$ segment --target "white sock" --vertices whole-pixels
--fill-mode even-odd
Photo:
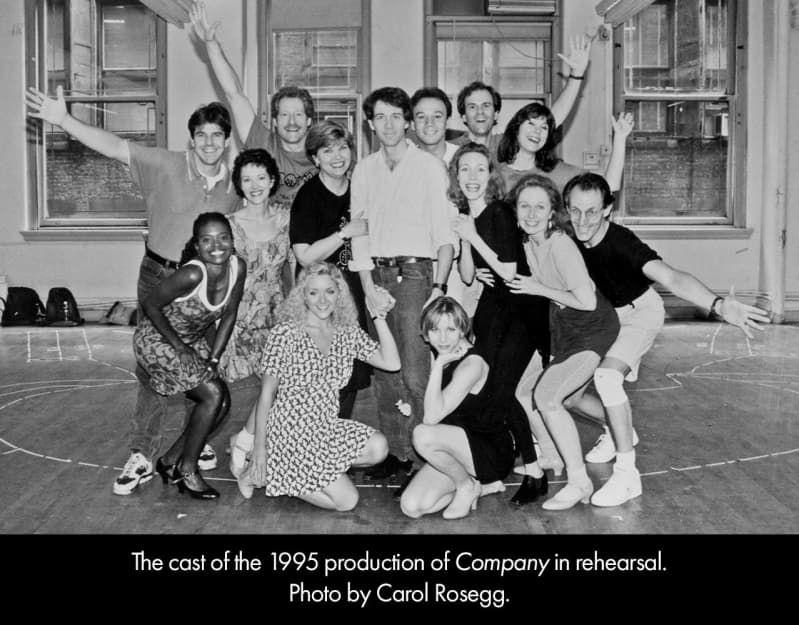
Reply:
[[[236,443],[231,450],[231,456],[234,463],[238,465],[245,465],[247,452],[252,450],[254,443],[254,435],[246,431],[246,429],[242,429],[236,436]]]
[[[535,462],[525,464],[525,473],[537,479],[542,477],[544,473],[539,464],[536,460]]]
[[[627,471],[635,471],[636,469],[635,463],[636,459],[636,453],[634,449],[628,452],[617,452],[616,456],[615,465],[620,469]]]
[[[590,481],[590,478],[588,477],[585,465],[581,465],[580,469],[573,470],[570,468],[567,469],[567,474],[568,482],[576,485],[578,484],[582,485]]]

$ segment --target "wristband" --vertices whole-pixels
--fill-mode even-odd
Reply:
[[[442,293],[446,295],[447,291],[447,284],[437,283],[437,282],[432,284],[433,289],[437,288],[442,291]]]
[[[716,305],[719,301],[723,302],[724,298],[720,296],[716,296],[716,297],[713,301],[709,310],[709,311],[711,315],[715,315],[720,318],[723,316],[719,313],[716,313],[715,309]]]
[[[574,75],[570,73],[571,74],[567,77],[570,79],[575,79],[573,80],[581,81],[585,79],[585,75],[579,76]]]

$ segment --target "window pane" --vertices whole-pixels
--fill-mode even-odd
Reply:
[[[358,55],[357,30],[331,30],[329,31],[295,31],[274,33],[275,61],[275,90],[287,85],[294,85],[304,87],[314,92],[324,91],[333,92],[355,92],[358,87]]]
[[[115,160],[106,157],[68,138],[66,134],[45,123],[45,157],[47,177],[47,205],[46,218],[75,220],[98,219],[140,219],[146,217],[143,201],[129,174],[127,167]],[[148,143],[155,144],[154,135]]]
[[[103,6],[102,11],[103,55],[103,69],[139,68],[155,69],[156,63],[155,17],[139,4],[127,5],[115,0],[111,6]]]
[[[624,51],[625,69],[624,84],[626,92],[659,90],[725,92],[728,85],[727,59],[728,49],[728,0],[662,0],[645,8],[624,24]]]
[[[479,80],[492,85],[504,96],[542,94],[546,92],[545,63],[548,46],[547,40],[473,40],[438,40],[438,83],[444,91],[451,95],[457,94],[461,88],[471,82]]]
[[[727,103],[686,101],[641,102],[629,101],[626,108],[636,116],[636,129],[629,140],[624,175],[625,214],[631,217],[727,217],[728,122],[729,112]],[[638,130],[640,118],[648,126]],[[654,130],[657,124],[662,125],[658,131]]]

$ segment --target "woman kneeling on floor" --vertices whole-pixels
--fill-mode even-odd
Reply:
[[[352,467],[366,467],[380,462],[387,456],[388,446],[384,435],[365,424],[339,418],[339,392],[350,379],[354,358],[379,368],[394,371],[400,368],[399,353],[383,314],[371,312],[379,343],[360,328],[355,305],[341,270],[328,263],[315,263],[302,270],[296,286],[278,311],[278,323],[270,331],[262,362],[262,386],[256,409],[254,448],[250,462],[238,479],[240,491],[248,499],[255,488],[263,486],[267,496],[290,495],[322,508],[344,511],[353,509],[358,503],[358,492],[346,472]]]
[[[453,298],[441,297],[432,302],[424,311],[421,322],[422,334],[436,354],[425,393],[423,423],[413,430],[414,447],[427,462],[414,477],[403,494],[400,502],[403,513],[413,518],[443,510],[443,519],[455,519],[465,517],[474,509],[481,494],[481,482],[488,484],[504,478],[512,468],[514,457],[513,439],[503,419],[494,411],[487,410],[491,401],[490,371],[484,355],[468,341],[470,326],[468,315]]]

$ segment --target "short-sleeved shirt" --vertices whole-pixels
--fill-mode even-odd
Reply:
[[[283,148],[277,134],[273,133],[262,123],[258,119],[254,119],[245,143],[246,148],[251,149],[263,148],[267,150],[273,157],[277,164],[279,172],[279,186],[273,198],[287,206],[291,206],[297,192],[305,182],[317,174],[318,169],[309,159],[304,150],[297,152],[289,152]]]
[[[644,265],[653,260],[661,260],[660,256],[626,227],[610,222],[606,234],[597,245],[589,248],[579,241],[577,243],[590,275],[597,287],[608,299],[615,308],[626,306],[644,293],[653,282],[643,272]]]
[[[503,201],[490,202],[475,219],[475,227],[477,232],[489,248],[497,254],[499,262],[506,263],[517,263],[517,272],[521,264],[526,267],[526,262],[522,249],[521,239],[512,207]],[[498,275],[482,257],[476,249],[472,248],[472,254],[475,267],[489,269],[494,277],[494,286],[485,285],[484,288],[505,295],[510,292],[503,278]]]
[[[506,193],[510,192],[518,181],[523,177],[530,174],[538,174],[551,180],[555,185],[560,193],[562,194],[564,188],[571,178],[587,172],[583,169],[559,160],[553,169],[548,172],[535,167],[522,171],[511,168],[509,164],[500,162],[497,166],[497,170],[501,177],[505,186]]]
[[[147,246],[155,253],[169,260],[179,261],[183,248],[192,235],[193,222],[200,213],[208,212],[231,213],[239,200],[227,173],[208,190],[206,178],[197,169],[192,152],[178,152],[142,146],[133,142],[129,142],[130,159],[129,164],[130,175],[143,194],[148,216],[148,232]]]
[[[532,275],[540,282],[547,287],[560,290],[572,291],[586,284],[591,284],[591,279],[577,247],[570,237],[562,232],[557,231],[538,245],[531,241],[525,246],[528,264]]]
[[[296,194],[291,210],[291,217],[289,229],[290,244],[312,244],[319,240],[329,236],[350,220],[350,195],[349,186],[343,195],[337,195],[329,190],[317,174],[306,182]],[[346,269],[351,256],[349,241],[330,255],[325,261]]]

